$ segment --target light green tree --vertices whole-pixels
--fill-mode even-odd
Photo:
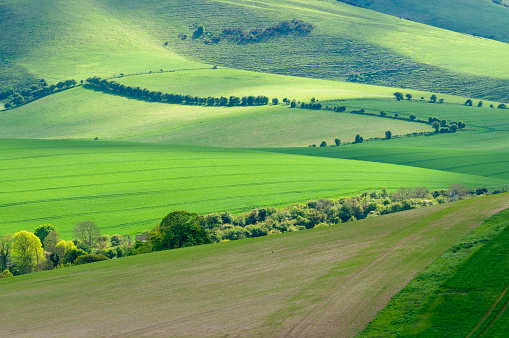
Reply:
[[[45,262],[45,258],[40,239],[34,234],[24,230],[14,234],[12,238],[11,249],[11,255],[15,262],[17,268],[24,273],[32,272],[33,270],[37,270],[39,265]]]
[[[64,257],[67,253],[68,252],[73,249],[78,249],[72,241],[68,241],[62,240],[56,244],[54,252],[57,254],[60,259],[63,259]]]

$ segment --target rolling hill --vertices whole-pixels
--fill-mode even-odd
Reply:
[[[213,64],[236,68],[289,75],[354,81],[396,87],[403,87],[504,101],[509,101],[505,88],[509,85],[507,56],[509,48],[506,44],[491,40],[476,38],[424,25],[333,1],[304,0],[300,1],[221,1],[203,0],[181,1],[73,1],[56,0],[39,3],[35,6],[26,6],[26,1],[8,0],[2,4],[0,26],[7,40],[0,50],[2,73],[0,88],[18,86],[43,77],[50,82],[71,78],[78,80],[95,75],[103,77],[152,71],[208,67],[201,64]],[[315,29],[307,35],[289,35],[254,44],[204,43],[208,34],[219,34],[225,28],[264,29],[293,18],[314,24]],[[205,25],[205,34],[197,39],[190,38],[199,24]],[[190,37],[182,41],[183,34]]]
[[[177,336],[229,335],[250,336],[337,336],[355,336],[408,281],[498,210],[509,206],[508,194],[435,206],[307,231],[159,252],[38,273],[0,280],[2,301],[0,320],[3,336],[36,335],[40,337],[68,335],[70,331],[75,336],[164,336],[169,334]],[[51,304],[52,315],[48,316],[48,304]]]

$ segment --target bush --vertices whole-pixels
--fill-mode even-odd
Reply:
[[[335,141],[336,146],[340,146],[341,144],[341,140],[337,138],[333,141]]]
[[[13,274],[7,269],[6,269],[1,273],[0,274],[0,278],[4,278],[13,277]]]
[[[504,103],[500,104],[499,104],[497,108],[500,109],[509,109],[506,105],[507,104],[502,104]]]
[[[327,147],[327,145],[326,141],[322,141],[322,144],[321,142],[320,147]]]
[[[108,260],[109,258],[102,254],[88,254],[80,256],[76,259],[76,260],[75,264],[78,265],[91,263],[101,261]]]
[[[75,262],[79,257],[87,254],[87,252],[81,249],[77,248],[78,249],[72,249],[67,252],[64,257],[64,263],[75,263]]]

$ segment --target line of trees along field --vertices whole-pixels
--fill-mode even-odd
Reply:
[[[7,100],[7,102],[3,105],[7,109],[22,105],[33,101],[54,93],[58,92],[75,87],[77,83],[74,79],[71,79],[59,82],[56,84],[48,85],[45,79],[41,79],[38,84],[32,84],[30,88],[26,88],[21,90],[14,89],[10,89],[0,92],[0,101]]]
[[[431,192],[424,187],[412,188],[401,188],[391,194],[384,188],[380,191],[374,190],[355,197],[332,200],[326,199],[314,200],[280,209],[270,207],[254,209],[249,212],[233,215],[228,212],[200,215],[183,211],[172,211],[154,228],[143,233],[143,240],[133,240],[130,235],[103,235],[96,224],[91,221],[79,222],[74,228],[74,241],[61,240],[59,231],[52,225],[46,224],[38,226],[33,233],[24,230],[11,235],[0,236],[0,273],[0,278],[14,275],[46,270],[157,251],[211,243],[277,234],[333,225],[345,222],[439,204],[450,201],[488,194],[488,188],[477,188],[472,190],[460,185],[456,185],[447,190],[436,190]]]
[[[126,86],[122,84],[97,77],[87,78],[85,87],[89,87],[97,89],[101,91],[113,93],[123,96],[147,101],[174,104],[217,106],[254,106],[267,105],[269,102],[269,98],[263,95],[253,96],[254,95],[240,97],[232,96],[228,98],[222,96],[218,98],[214,97],[210,97],[204,98],[192,95],[172,94],[164,93],[160,91],[153,91],[146,89],[142,89],[139,87]]]

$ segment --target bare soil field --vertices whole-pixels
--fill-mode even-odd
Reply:
[[[1,337],[24,336],[50,337],[61,336],[238,336],[332,336],[351,337],[360,332],[386,304],[392,296],[408,283],[412,278],[488,217],[509,205],[509,194],[503,194],[440,205],[312,230],[147,254],[0,280],[0,315]]]

